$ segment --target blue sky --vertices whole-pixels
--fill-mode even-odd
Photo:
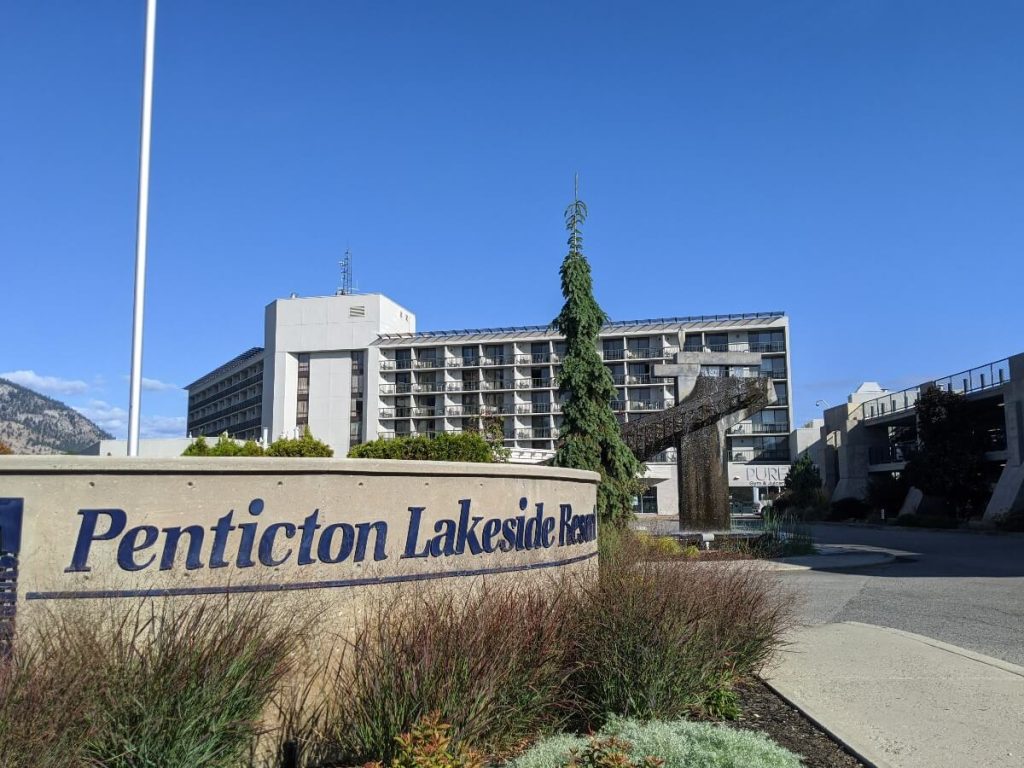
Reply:
[[[591,216],[584,233],[599,300],[613,319],[783,309],[791,315],[795,414],[802,421],[815,415],[819,397],[835,404],[865,378],[896,388],[1024,351],[1024,44],[1024,4],[1013,2],[780,2],[527,4],[230,0],[161,0],[158,24],[145,360],[144,426],[148,435],[183,433],[186,398],[180,387],[262,339],[263,306],[277,297],[334,292],[345,246],[354,252],[358,289],[384,292],[417,313],[419,329],[548,322],[561,306],[557,270],[565,249],[562,216],[577,169]],[[6,318],[0,340],[0,372],[61,398],[123,436],[129,362],[144,1],[1,0],[0,16],[0,277]]]

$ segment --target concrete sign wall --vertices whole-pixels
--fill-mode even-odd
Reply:
[[[790,469],[790,464],[769,465],[728,463],[728,474],[731,487],[780,487],[784,485]]]
[[[177,459],[161,460],[72,457],[4,457],[0,459],[0,496],[8,512],[19,509],[21,520],[4,522],[11,531],[19,524],[17,608],[75,600],[99,601],[236,592],[315,593],[328,600],[350,600],[353,589],[406,582],[545,570],[585,563],[596,556],[596,473],[531,466],[321,459]]]

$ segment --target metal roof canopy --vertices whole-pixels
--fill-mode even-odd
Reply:
[[[550,325],[502,327],[380,334],[374,344],[378,346],[398,345],[404,342],[418,343],[444,339],[449,340],[468,340],[500,337],[514,339],[543,336],[557,338],[561,335]],[[602,326],[602,332],[621,330],[636,332],[672,330],[684,325],[697,328],[715,324],[727,323],[739,326],[757,325],[761,321],[778,319],[786,316],[784,312],[760,312],[756,313],[671,317],[609,322]]]
[[[193,382],[184,387],[187,391],[195,387],[215,378],[232,368],[264,352],[264,348],[260,347],[253,347],[227,362]]]

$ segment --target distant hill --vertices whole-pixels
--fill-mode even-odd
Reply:
[[[10,381],[0,378],[0,442],[6,443],[15,454],[45,454],[74,453],[102,439],[109,439],[113,437],[87,418],[65,404]]]

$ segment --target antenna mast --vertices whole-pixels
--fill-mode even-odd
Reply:
[[[343,259],[339,262],[341,270],[341,285],[337,291],[337,295],[351,295],[353,292],[352,255],[347,247]]]

